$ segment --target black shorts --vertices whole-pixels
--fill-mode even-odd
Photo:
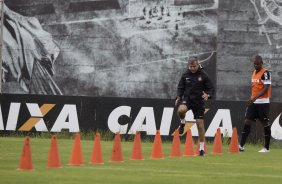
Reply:
[[[269,120],[269,103],[259,104],[254,104],[254,103],[252,104],[247,107],[245,116],[247,120],[248,119],[254,121],[258,119],[262,122],[268,122]]]
[[[182,105],[186,105],[188,109],[188,110],[192,110],[192,111],[194,115],[194,119],[204,119],[205,106],[204,103],[198,104],[194,104],[190,103],[185,99],[184,98],[181,102]]]

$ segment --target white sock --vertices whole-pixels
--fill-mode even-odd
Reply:
[[[186,120],[185,122],[185,119],[181,119],[181,124],[185,124]]]
[[[199,150],[204,150],[204,142],[200,142],[200,146]]]

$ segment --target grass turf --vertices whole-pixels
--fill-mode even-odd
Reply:
[[[18,166],[24,140],[23,138],[5,137],[0,137],[0,184],[16,183],[27,184],[38,183],[42,184],[57,183],[62,184],[85,183],[113,183],[117,184],[134,183],[158,183],[162,184],[167,183],[195,183],[199,184],[204,183],[228,184],[243,183],[270,184],[281,183],[282,179],[282,161],[281,157],[282,153],[282,149],[276,148],[272,148],[270,153],[260,153],[256,152],[262,147],[247,144],[245,153],[237,154],[231,154],[227,153],[228,147],[224,145],[224,154],[220,155],[215,155],[209,154],[204,157],[190,157],[168,158],[171,146],[170,142],[163,143],[163,152],[165,156],[165,160],[154,160],[150,159],[151,152],[153,143],[145,142],[142,143],[144,161],[130,161],[130,157],[133,142],[122,142],[122,147],[124,163],[114,163],[108,162],[110,158],[112,145],[113,141],[102,141],[102,144],[104,165],[92,165],[88,164],[91,154],[93,141],[85,140],[82,141],[82,147],[84,166],[77,167],[73,166],[66,166],[69,161],[73,143],[72,139],[58,139],[58,143],[61,161],[64,167],[60,169],[46,169],[49,147],[50,149],[50,139],[38,138],[31,138],[32,159],[35,171],[20,171],[16,170]],[[211,151],[213,145],[208,145],[208,151]],[[184,145],[182,143],[182,151]]]

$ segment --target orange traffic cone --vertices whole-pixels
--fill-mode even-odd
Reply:
[[[229,146],[229,153],[234,153],[238,154],[239,152],[238,136],[236,127],[232,129],[234,130],[233,131],[231,139]]]
[[[154,139],[153,150],[152,148],[151,158],[154,159],[164,159],[162,148],[162,142],[160,134],[160,131],[158,130],[157,129],[156,134]]]
[[[30,138],[27,136],[25,139],[23,148],[21,156],[19,165],[18,170],[33,170],[32,157],[30,143]]]
[[[75,166],[79,166],[83,165],[82,152],[80,140],[80,134],[78,133],[76,133],[75,136],[72,152],[70,160],[68,164],[68,165]]]
[[[100,138],[100,133],[96,133],[95,138],[93,145],[93,147],[90,161],[88,162],[91,164],[104,164],[102,157],[102,148]]]
[[[174,136],[173,139],[172,145],[170,153],[170,157],[178,157],[182,156],[181,153],[181,145],[179,135],[178,129],[176,129],[173,136]]]
[[[52,135],[51,142],[51,144],[49,154],[47,165],[48,168],[60,168],[62,167],[60,161],[58,148],[56,135]]]
[[[111,157],[110,161],[113,162],[125,162],[123,161],[122,150],[121,143],[120,134],[118,133],[115,134],[114,142],[113,144]]]
[[[199,138],[198,141],[197,147],[195,151],[195,155],[199,155],[200,142]],[[206,139],[204,139],[204,150],[206,156],[208,153],[206,145]]]
[[[141,140],[140,136],[140,132],[137,131],[135,134],[133,146],[131,156],[131,160],[144,160],[142,154]]]
[[[218,128],[216,133],[214,141],[213,146],[212,154],[223,154],[222,147],[222,141],[220,128]]]
[[[194,147],[194,145],[192,137],[191,129],[188,129],[186,137],[185,147],[184,148],[184,152],[183,156],[195,156]]]

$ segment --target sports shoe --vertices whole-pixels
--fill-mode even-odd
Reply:
[[[259,151],[257,152],[263,153],[270,152],[270,150],[265,148],[263,148]]]
[[[200,150],[199,152],[199,156],[204,156],[205,153],[204,150]]]
[[[185,125],[186,124],[180,123],[178,130],[180,135],[183,134]]]
[[[239,152],[244,152],[244,146],[239,145]]]

